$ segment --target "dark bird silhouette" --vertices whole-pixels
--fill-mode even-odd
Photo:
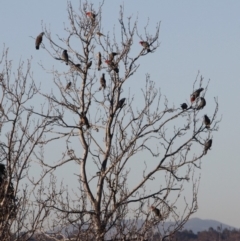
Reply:
[[[86,66],[88,70],[91,66],[92,64],[92,62],[91,60],[88,64],[87,62],[87,66]]]
[[[204,148],[204,154],[207,154],[207,151],[211,148],[212,144],[212,139],[210,139],[205,143]]]
[[[102,63],[102,57],[100,51],[98,54],[98,71],[100,71]]]
[[[1,163],[0,164],[0,173],[2,176],[5,172],[5,165]]]
[[[80,126],[86,125],[87,129],[91,128],[90,127],[89,122],[86,116],[81,115],[80,120]]]
[[[200,88],[196,90],[191,94],[194,95],[196,96],[196,98],[199,97],[200,93],[204,90],[204,88]]]
[[[206,127],[206,128],[210,128],[210,120],[208,116],[206,115],[204,115],[204,123]]]
[[[116,73],[119,73],[119,69],[116,65],[113,69]]]
[[[117,108],[122,108],[125,102],[126,98],[122,98],[122,99],[118,101]]]
[[[186,110],[188,107],[189,106],[185,103],[181,104],[181,106],[182,110]]]
[[[105,35],[100,32],[96,32],[96,33],[100,38],[101,36],[105,37]]]
[[[143,47],[143,48],[147,50],[149,52],[151,52],[149,43],[145,41],[141,41],[139,42]]]
[[[193,103],[199,96],[202,90],[203,92],[204,88],[200,88],[196,90],[191,94],[190,99],[191,103]]]
[[[73,66],[73,70],[74,69],[77,71],[82,72],[81,65],[82,64],[73,64],[72,68]]]
[[[153,206],[151,206],[152,213],[153,211],[154,213],[157,217],[163,218],[162,217],[159,209]]]
[[[43,32],[39,34],[36,39],[35,44],[37,50],[39,50],[39,47],[42,41],[42,40],[44,33],[45,32]]]
[[[102,162],[101,171],[105,171],[106,169],[107,159],[106,159]]]
[[[104,90],[106,88],[106,84],[105,75],[103,72],[101,79],[100,77],[100,81],[101,87],[99,89],[100,91],[103,87]]]
[[[206,104],[206,100],[202,97],[199,98],[201,99],[199,104],[196,109],[198,110],[203,109]]]
[[[67,66],[68,64],[68,55],[67,50],[63,50],[62,57],[62,58],[66,63]]]
[[[65,88],[65,91],[69,89],[70,88],[72,83],[70,82],[69,81]]]
[[[119,53],[113,52],[109,54],[109,60],[112,61],[113,61],[114,57],[117,55],[119,55]]]
[[[117,65],[115,65],[112,61],[108,60],[106,60],[105,63],[113,70],[117,73],[119,73],[119,69]]]

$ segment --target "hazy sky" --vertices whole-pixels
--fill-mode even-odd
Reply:
[[[240,87],[240,20],[239,15],[240,1],[207,0],[197,1],[188,0],[176,1],[151,1],[135,0],[120,1],[106,0],[103,9],[103,20],[102,27],[104,31],[112,31],[114,24],[118,24],[117,18],[120,4],[124,4],[125,16],[139,17],[139,28],[143,27],[149,17],[150,21],[149,31],[154,32],[157,21],[161,21],[160,41],[161,45],[156,53],[142,62],[143,66],[139,73],[144,75],[150,73],[151,79],[157,82],[163,94],[169,98],[170,103],[180,104],[189,97],[193,82],[199,70],[204,77],[204,83],[211,79],[206,98],[208,103],[213,102],[214,96],[218,97],[219,105],[219,116],[223,116],[219,132],[214,133],[212,150],[202,159],[201,183],[199,193],[199,210],[194,216],[206,219],[214,219],[239,228],[240,218],[240,193],[239,189],[240,181],[239,143],[240,129],[239,125],[240,115],[239,109],[240,97],[239,93]],[[45,78],[38,64],[41,60],[45,64],[54,65],[53,61],[47,56],[45,51],[35,51],[34,39],[42,30],[42,23],[59,35],[64,34],[63,25],[68,22],[67,13],[67,2],[57,0],[27,1],[12,1],[2,0],[0,11],[1,20],[0,25],[1,32],[0,47],[4,44],[10,48],[10,57],[17,65],[20,59],[25,60],[33,56],[32,70],[36,79],[42,82],[42,88],[48,88],[52,77]],[[77,7],[79,1],[72,1]]]

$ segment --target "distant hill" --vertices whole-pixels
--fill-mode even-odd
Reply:
[[[211,220],[207,219],[205,220],[198,218],[192,218],[188,220],[188,221],[185,225],[183,229],[190,230],[191,230],[195,233],[202,231],[206,231],[211,227],[217,230],[217,227],[222,227],[222,229],[226,229],[224,228],[231,229],[235,229],[237,228],[227,225],[215,220]]]
[[[218,227],[222,227],[222,232],[225,228],[230,230],[237,229],[239,229],[215,220],[195,218],[192,218],[187,221],[187,222],[184,226],[184,228],[179,232],[186,230],[190,230],[194,233],[197,234],[198,232],[207,231],[211,228],[217,230]],[[54,232],[59,231],[65,235],[67,230],[68,234],[69,233],[73,232],[75,228],[74,227],[73,225],[69,225],[61,231],[60,230],[60,228],[55,228]],[[166,222],[164,226],[166,228],[174,223],[170,222]],[[142,226],[143,222],[144,221],[139,220],[138,223],[138,228],[140,228]],[[111,236],[110,231],[109,232],[106,236],[106,238],[110,238]],[[112,228],[111,231],[111,233],[114,233],[114,228]],[[160,224],[159,226],[159,230],[162,230],[162,228]],[[49,231],[46,233],[50,233],[54,231]]]

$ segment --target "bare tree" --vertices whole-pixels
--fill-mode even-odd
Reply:
[[[217,118],[218,102],[215,98],[216,108],[207,114],[209,119],[202,119],[202,110],[208,101],[214,101],[206,98],[208,83],[203,87],[203,78],[198,75],[189,91],[191,104],[185,105],[170,106],[167,98],[163,96],[148,73],[145,78],[145,85],[141,87],[142,97],[138,104],[130,92],[126,95],[127,82],[132,79],[140,67],[141,59],[153,55],[159,47],[160,22],[156,26],[156,31],[153,35],[149,33],[147,23],[143,32],[139,30],[137,21],[130,17],[125,21],[123,7],[120,7],[119,32],[116,28],[112,37],[101,28],[103,3],[97,8],[87,2],[81,3],[78,11],[74,10],[70,2],[68,2],[69,27],[64,27],[68,38],[63,38],[44,27],[44,35],[39,45],[41,51],[45,50],[57,65],[61,64],[69,70],[65,72],[58,69],[46,70],[52,73],[56,88],[50,93],[43,93],[34,83],[28,67],[27,73],[23,75],[23,63],[20,64],[17,81],[10,85],[10,67],[7,63],[2,74],[1,127],[12,126],[5,135],[5,141],[1,141],[1,162],[6,165],[8,176],[8,187],[14,179],[14,195],[18,209],[17,216],[12,222],[10,215],[8,221],[9,229],[16,234],[16,241],[20,235],[20,231],[25,230],[26,240],[38,230],[38,237],[42,236],[42,230],[64,235],[66,240],[151,240],[158,231],[162,240],[170,239],[175,232],[181,229],[191,215],[198,210],[197,198],[199,179],[197,170],[201,168],[201,160],[212,146],[212,133],[218,130],[218,122]],[[57,176],[60,169],[65,168],[66,177],[74,175],[78,188],[70,188],[62,181],[60,186]],[[50,149],[57,145],[61,146],[61,152],[48,154],[53,163],[43,154],[44,147]],[[36,94],[41,100],[45,99],[41,109],[31,107],[31,102]],[[28,177],[29,191],[24,187],[18,195],[22,179]],[[42,171],[30,176],[30,161]],[[72,163],[79,169],[74,173],[68,173],[68,168]],[[191,197],[184,197],[184,187],[191,188]],[[137,37],[139,44],[138,53],[133,47]],[[27,76],[32,80],[27,87]],[[37,118],[34,123],[32,117]],[[166,221],[173,221],[170,225]]]
[[[49,118],[34,116],[29,109],[34,110],[32,106],[36,100],[35,97],[39,90],[35,84],[30,70],[31,64],[31,60],[27,61],[26,65],[21,60],[16,72],[13,71],[12,60],[8,60],[8,49],[3,49],[0,61],[1,70],[0,89],[1,93],[0,106],[0,133],[1,135],[0,148],[0,236],[2,241],[15,240],[26,240],[32,236],[36,230],[42,227],[43,220],[47,217],[47,211],[45,207],[33,201],[39,196],[40,184],[36,185],[32,185],[28,179],[35,173],[30,171],[30,167],[34,167],[34,151],[41,153],[41,147],[43,143],[44,132],[50,131],[47,127],[49,123]]]

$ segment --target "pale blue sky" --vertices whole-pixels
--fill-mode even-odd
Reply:
[[[161,21],[160,41],[161,45],[157,52],[141,61],[142,66],[137,76],[145,75],[148,71],[151,75],[151,79],[157,82],[162,93],[166,95],[171,103],[179,104],[189,97],[189,92],[192,88],[192,84],[199,70],[206,80],[212,79],[206,97],[209,104],[213,101],[213,97],[217,95],[219,102],[219,116],[223,115],[219,132],[214,134],[212,150],[202,160],[201,184],[199,194],[199,210],[195,216],[205,219],[214,219],[240,228],[240,194],[239,190],[240,182],[240,163],[238,149],[240,130],[239,124],[240,116],[238,109],[240,101],[240,73],[239,69],[240,57],[240,19],[239,15],[240,1],[207,0],[197,1],[188,0],[178,1],[149,1],[137,0],[120,1],[106,0],[103,10],[103,21],[102,26],[104,31],[112,31],[114,24],[118,24],[117,19],[120,4],[124,3],[125,15],[139,16],[139,30],[150,17],[150,30],[154,31],[157,22]],[[42,30],[42,22],[51,28],[52,32],[60,35],[64,34],[63,25],[68,20],[66,10],[67,6],[66,1],[50,0],[34,1],[30,0],[22,1],[12,1],[2,0],[0,11],[1,20],[0,25],[1,32],[0,47],[4,44],[10,48],[10,58],[14,60],[17,66],[20,58],[25,60],[33,56],[32,70],[37,81],[42,82],[42,89],[48,89],[51,82],[51,76],[44,74],[38,64],[41,60],[45,65],[53,66],[55,62],[43,51],[35,51],[34,41],[30,36],[35,38]],[[73,1],[73,6],[78,6],[78,1]],[[210,107],[206,106],[206,112]]]

